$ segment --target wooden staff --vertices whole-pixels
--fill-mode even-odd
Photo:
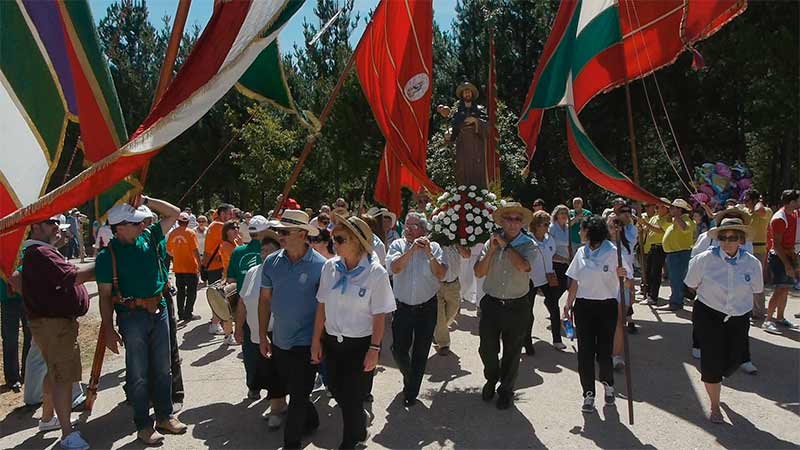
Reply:
[[[151,109],[152,110],[166,91],[173,78],[173,70],[183,32],[192,0],[180,0],[172,30],[165,58]],[[104,358],[106,344],[104,327],[101,325],[98,336],[86,398],[85,406],[86,412],[91,412],[95,401]],[[149,163],[142,167],[140,174],[140,180],[143,187],[145,183],[149,167]]]
[[[629,419],[629,424],[634,425],[634,419],[632,393],[632,385],[628,336],[624,326],[627,310],[624,299],[624,294],[625,284],[624,277],[618,277],[619,283],[618,320],[618,328],[622,334],[623,338],[623,347],[625,367],[624,371],[626,378],[626,392],[628,405]],[[618,267],[623,267],[622,262],[622,249],[620,237],[620,233],[624,232],[621,226],[621,221],[616,224],[617,231],[616,240]]]

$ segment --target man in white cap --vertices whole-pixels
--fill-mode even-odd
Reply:
[[[170,328],[164,291],[167,284],[163,275],[163,261],[158,253],[158,248],[178,217],[179,209],[167,202],[142,196],[142,202],[161,214],[161,221],[145,228],[143,223],[148,215],[127,204],[117,205],[109,211],[108,220],[116,236],[97,257],[96,268],[103,330],[106,345],[114,354],[119,352],[118,345],[124,342],[125,348],[127,393],[134,410],[134,420],[139,440],[149,445],[160,443],[165,439],[155,428],[149,413],[151,399],[155,413],[155,426],[161,431],[173,434],[185,433],[187,427],[173,416],[172,387],[170,348]],[[121,337],[114,328],[113,314],[116,310]]]
[[[44,383],[51,394],[57,419],[49,422],[62,430],[59,447],[69,450],[90,448],[79,432],[73,430],[70,415],[72,408],[72,384],[81,380],[82,371],[78,335],[78,323],[76,318],[88,312],[89,298],[83,283],[94,279],[94,266],[78,267],[66,261],[53,245],[61,239],[61,233],[66,231],[70,226],[61,224],[57,216],[31,226],[30,239],[25,242],[21,269],[12,275],[10,283],[14,290],[22,294],[26,314],[33,339],[40,350],[48,370]]]

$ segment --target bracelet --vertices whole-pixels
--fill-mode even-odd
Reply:
[[[380,351],[381,350],[381,346],[380,345],[370,344],[369,349],[372,350]]]

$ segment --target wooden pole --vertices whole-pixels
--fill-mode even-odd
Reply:
[[[288,201],[290,191],[293,185],[297,180],[305,162],[311,152],[318,137],[318,132],[308,137],[305,146],[291,175],[284,186],[281,197],[276,204],[271,217],[277,216],[280,212],[284,204]],[[347,63],[327,101],[322,113],[319,118],[320,128],[324,125],[331,112],[336,99],[344,84],[354,63],[355,55],[359,48],[357,48],[350,57]]]
[[[182,37],[190,6],[192,0],[180,0],[172,30],[165,58],[151,109],[156,105],[163,95],[173,78],[172,73]],[[85,410],[91,412],[96,396],[106,347],[104,330],[101,326],[99,331],[86,398]],[[143,187],[148,176],[149,163],[144,165],[140,173],[141,183]]]
[[[632,385],[628,336],[624,326],[627,310],[624,292],[625,288],[624,277],[618,277],[619,283],[619,290],[618,313],[617,329],[622,333],[623,341],[623,347],[625,367],[624,371],[626,376],[626,392],[628,407],[630,425],[634,425],[634,419],[632,393]],[[621,221],[618,221],[616,225],[617,230],[616,241],[618,267],[623,267],[622,262],[622,256],[621,235],[624,231]]]

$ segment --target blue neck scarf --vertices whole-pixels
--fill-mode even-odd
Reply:
[[[341,258],[340,260],[336,262],[336,271],[342,275],[337,282],[333,285],[332,290],[339,288],[341,288],[341,293],[344,294],[347,288],[348,282],[350,278],[357,276],[362,273],[365,269],[365,267],[360,265],[356,266],[353,270],[348,271],[344,262]]]

